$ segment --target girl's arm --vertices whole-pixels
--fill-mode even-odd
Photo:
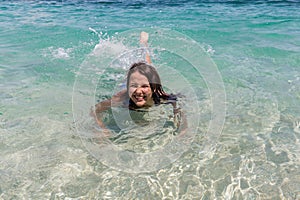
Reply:
[[[98,125],[105,130],[107,130],[106,126],[105,125],[102,120],[102,112],[103,112],[110,109],[112,107],[114,107],[121,106],[125,99],[126,98],[127,90],[122,90],[116,94],[110,99],[105,100],[95,105],[95,110],[92,110],[92,113],[91,113],[94,117]]]
[[[174,124],[176,128],[179,133],[179,135],[184,135],[188,126],[187,124],[187,120],[185,115],[184,112],[183,113],[180,107],[179,109],[176,105],[176,102],[173,102],[172,104],[173,108],[174,120]]]

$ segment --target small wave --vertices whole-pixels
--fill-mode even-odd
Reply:
[[[95,47],[93,53],[95,55],[108,54],[114,55],[115,54],[119,54],[125,50],[126,48],[123,44],[119,42],[115,42],[108,40],[101,40]]]
[[[44,51],[43,54],[44,57],[51,57],[55,59],[69,59],[72,57],[70,56],[73,51],[73,48],[69,48],[65,49],[61,47],[57,48],[55,48],[51,46],[52,47],[46,48],[48,49]]]
[[[94,29],[90,27],[88,29],[97,35],[99,39],[99,43],[95,45],[92,55],[97,56],[104,55],[102,54],[111,55],[119,54],[122,52],[127,49],[121,42],[117,41],[115,41],[113,36],[111,37],[109,37],[107,33],[101,31],[99,32]]]
[[[208,45],[207,45],[204,47],[206,52],[210,55],[212,55],[216,52],[215,51],[212,46]]]

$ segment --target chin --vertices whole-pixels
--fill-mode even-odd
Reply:
[[[146,104],[146,102],[137,102],[135,103],[137,107],[144,107]]]

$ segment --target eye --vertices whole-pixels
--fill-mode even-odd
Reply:
[[[150,86],[146,84],[141,86],[143,87],[141,88],[149,88]]]
[[[135,88],[139,87],[138,86],[137,84],[131,84],[130,87]]]

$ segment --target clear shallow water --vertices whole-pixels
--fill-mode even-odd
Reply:
[[[295,1],[256,1],[249,3],[238,1],[181,1],[177,3],[156,1],[148,2],[142,1],[110,2],[38,1],[1,1],[0,56],[0,86],[1,90],[0,119],[1,156],[0,165],[0,196],[4,199],[62,199],[66,198],[83,199],[221,199],[299,199],[300,177],[299,162],[299,130],[296,123],[300,121],[300,72],[299,3]],[[226,94],[226,116],[223,131],[210,152],[203,150],[206,140],[204,133],[212,116],[209,109],[210,99],[206,86],[201,77],[195,81],[194,89],[197,94],[200,107],[200,122],[194,140],[187,151],[171,164],[152,172],[132,174],[112,169],[98,161],[82,143],[73,121],[72,98],[74,81],[87,57],[99,42],[99,36],[89,28],[101,33],[101,41],[106,41],[122,31],[150,26],[154,27],[169,28],[180,32],[196,40],[212,58],[217,65],[224,82]],[[109,88],[96,89],[100,99],[102,93],[109,95],[111,80],[107,79],[102,83]],[[163,65],[173,65],[167,54],[164,60],[157,56],[156,63]],[[186,77],[194,80],[193,73],[179,68]],[[173,82],[162,71],[162,78],[166,83]],[[174,137],[165,134],[168,139]]]

